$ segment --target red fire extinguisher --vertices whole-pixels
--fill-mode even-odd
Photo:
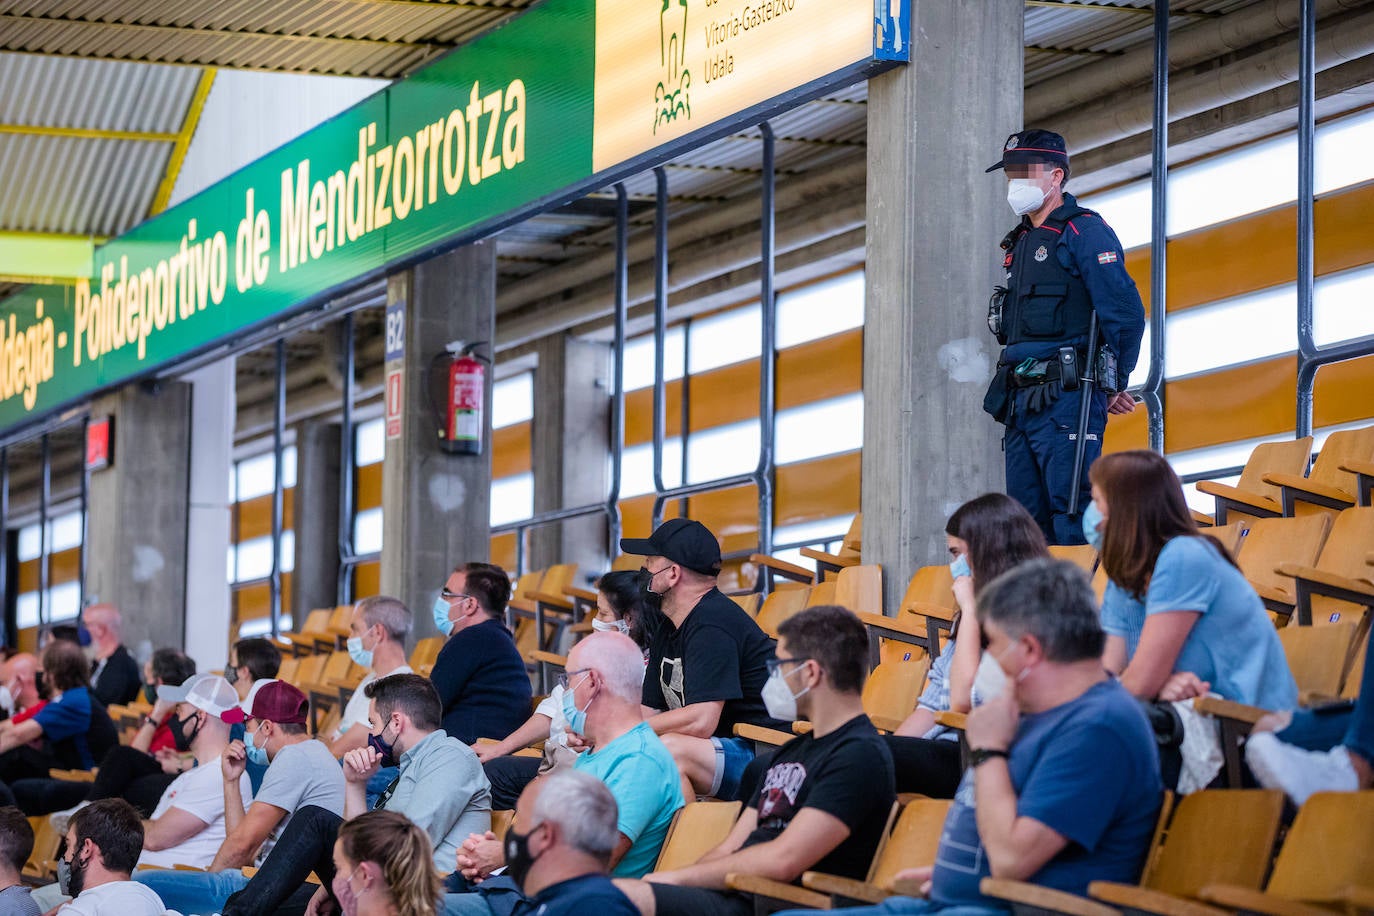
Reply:
[[[443,423],[438,432],[440,449],[451,454],[481,455],[485,429],[486,365],[490,360],[476,352],[477,348],[485,345],[485,341],[470,343],[456,341],[449,344],[439,358],[447,356],[449,360],[443,407],[437,418]]]

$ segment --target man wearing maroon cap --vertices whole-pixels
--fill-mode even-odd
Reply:
[[[988,326],[1003,347],[983,408],[1006,427],[1003,446],[1008,494],[1020,501],[1037,521],[1051,544],[1084,544],[1082,513],[1091,499],[1087,468],[1100,453],[1108,413],[1129,414],[1136,404],[1125,388],[1139,353],[1144,327],[1144,308],[1116,234],[1097,213],[1083,208],[1063,189],[1071,170],[1064,137],[1049,130],[1028,129],[1012,134],[1003,145],[1002,158],[986,170],[1005,169],[1008,205],[1020,220],[1001,242],[1005,280],[989,302]],[[1080,421],[1086,421],[1083,442],[1079,442]]]
[[[246,886],[249,879],[241,873],[242,867],[266,858],[273,842],[290,821],[294,812],[306,806],[318,806],[342,818],[344,803],[344,779],[338,763],[323,744],[307,734],[308,699],[296,688],[282,681],[273,681],[258,688],[247,717],[245,740],[231,742],[220,759],[224,783],[226,837],[208,872],[146,871],[137,873],[134,879],[154,889],[170,909],[187,915],[219,913],[230,895]],[[240,780],[248,760],[267,765],[266,775],[255,799],[245,813]]]

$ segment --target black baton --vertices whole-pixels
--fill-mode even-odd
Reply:
[[[1082,376],[1080,387],[1080,403],[1074,457],[1071,488],[1068,510],[1068,516],[1078,516],[1081,493],[1081,477],[1085,459],[1086,439],[1092,399],[1096,381],[1093,372],[1085,372]],[[1091,313],[1088,337],[1087,367],[1095,367],[1095,355],[1097,347],[1097,318],[1095,310]]]

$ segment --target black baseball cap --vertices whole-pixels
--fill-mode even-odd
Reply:
[[[1065,168],[1066,174],[1069,167],[1069,159],[1064,138],[1059,134],[1051,131],[1036,129],[1027,129],[1010,135],[1004,145],[1003,158],[984,171],[989,172],[1003,168],[1008,165],[1021,165],[1035,163],[1046,163]]]
[[[719,543],[714,535],[700,522],[683,518],[676,518],[664,522],[647,538],[621,538],[620,549],[627,554],[646,556],[662,556],[679,565],[704,575],[716,575],[720,572],[721,556]]]

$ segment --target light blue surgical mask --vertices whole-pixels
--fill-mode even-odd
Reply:
[[[966,555],[961,554],[952,561],[949,565],[951,573],[954,578],[965,577],[971,577],[971,570],[968,563]]]
[[[436,597],[433,607],[433,617],[435,625],[439,632],[446,637],[452,632],[454,626],[453,621],[449,619],[451,608],[450,604],[441,595]]]
[[[363,642],[361,637],[350,637],[347,641],[347,650],[352,660],[359,665],[368,668],[372,667],[373,657],[373,651],[364,649]]]
[[[581,709],[577,709],[574,693],[574,685],[570,684],[564,690],[562,696],[562,713],[570,731],[580,735],[585,735],[586,719],[586,714],[592,700],[588,700],[586,705]],[[582,679],[584,682],[588,675],[584,675]]]
[[[267,752],[264,748],[255,744],[255,732],[246,732],[244,738],[246,754],[248,761],[259,766],[267,767],[270,763]]]
[[[1103,522],[1103,517],[1095,501],[1089,501],[1082,515],[1082,530],[1087,543],[1095,549],[1101,551],[1102,533],[1099,529],[1099,525]]]

